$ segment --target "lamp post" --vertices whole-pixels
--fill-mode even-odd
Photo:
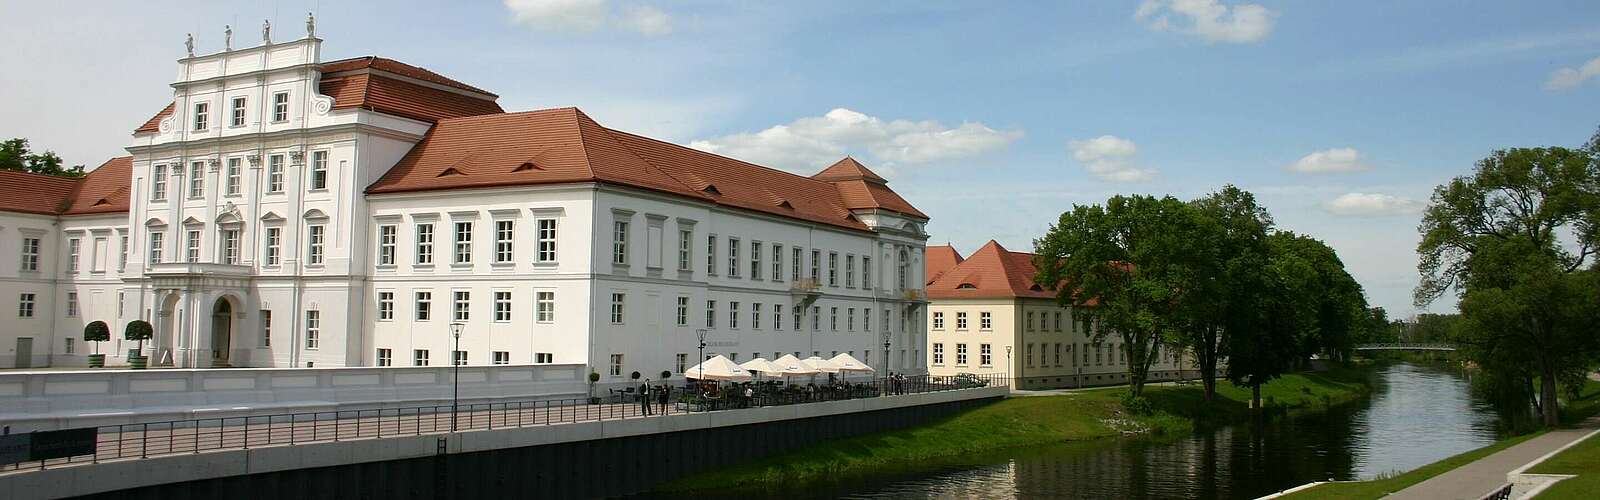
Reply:
[[[1006,368],[1006,377],[1008,385],[1012,385],[1011,384],[1010,370],[1012,366],[1012,356],[1013,346],[1007,344],[1006,349],[1006,355],[1007,359]]]
[[[883,361],[884,375],[885,379],[892,388],[893,383],[892,380],[889,380],[891,376],[889,372],[890,346],[890,341],[892,333],[888,329],[884,329],[881,336],[882,337],[884,352]],[[887,396],[890,391],[885,390],[881,393]]]
[[[452,412],[451,431],[453,433],[457,431],[457,419],[459,395],[459,370],[462,363],[459,358],[460,354],[459,343],[464,324],[459,322],[452,322],[450,326],[454,342],[454,349],[452,352],[453,376]]]
[[[706,346],[706,337],[709,330],[701,328],[696,330],[699,343],[699,359],[701,359],[701,363],[697,364],[699,371],[699,376],[697,377],[697,381],[703,382],[704,360],[704,350]]]

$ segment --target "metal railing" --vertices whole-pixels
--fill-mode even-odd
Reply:
[[[253,416],[207,418],[97,426],[94,454],[26,461],[0,466],[0,474],[24,472],[55,467],[215,451],[352,440],[403,437],[450,433],[454,422],[457,432],[529,427],[730,410],[971,389],[1008,384],[1004,375],[962,375],[954,376],[914,376],[874,379],[863,383],[843,382],[829,385],[791,384],[769,381],[713,385],[671,385],[664,401],[653,388],[648,403],[635,392],[617,392],[592,398],[511,401],[454,405],[447,404],[377,409],[324,411]]]
[[[1371,344],[1359,344],[1354,347],[1355,350],[1422,350],[1445,351],[1453,351],[1457,350],[1457,345],[1446,343],[1375,343]]]

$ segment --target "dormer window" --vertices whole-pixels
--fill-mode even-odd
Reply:
[[[970,283],[961,283],[955,288],[960,289],[975,289],[977,288],[974,284]]]
[[[239,97],[234,97],[231,102],[231,114],[230,125],[234,127],[245,126],[246,97],[241,96]]]
[[[288,120],[289,96],[289,92],[278,92],[273,95],[273,122],[284,122]]]
[[[194,112],[193,131],[205,131],[208,127],[209,103],[202,102],[194,104]]]

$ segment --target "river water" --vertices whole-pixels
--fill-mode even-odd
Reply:
[[[1429,365],[1398,363],[1379,368],[1373,397],[1311,416],[1280,418],[1267,423],[1243,424],[1200,432],[1168,443],[1134,440],[1054,446],[1036,449],[1013,450],[991,457],[974,457],[961,465],[895,478],[847,484],[819,484],[791,493],[792,497],[897,498],[1171,498],[1226,499],[1253,498],[1312,481],[1366,479],[1382,474],[1402,472],[1492,443],[1497,433],[1494,413],[1487,404],[1474,398],[1463,373]]]

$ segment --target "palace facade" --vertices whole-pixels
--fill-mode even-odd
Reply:
[[[891,190],[884,179],[850,157],[806,177],[604,127],[574,107],[505,113],[494,94],[413,65],[374,56],[322,61],[322,40],[308,34],[302,39],[180,58],[171,103],[134,131],[129,157],[114,158],[79,181],[0,171],[0,297],[17,301],[16,319],[0,330],[0,366],[77,366],[93,348],[80,340],[86,322],[105,320],[119,339],[128,320],[148,319],[157,333],[143,348],[153,364],[192,367],[408,366],[451,363],[480,364],[587,363],[607,382],[623,382],[635,371],[652,378],[696,364],[703,329],[707,354],[735,358],[851,354],[882,370],[925,373],[924,227],[929,218]],[[102,347],[115,365],[137,344],[116,339]]]

